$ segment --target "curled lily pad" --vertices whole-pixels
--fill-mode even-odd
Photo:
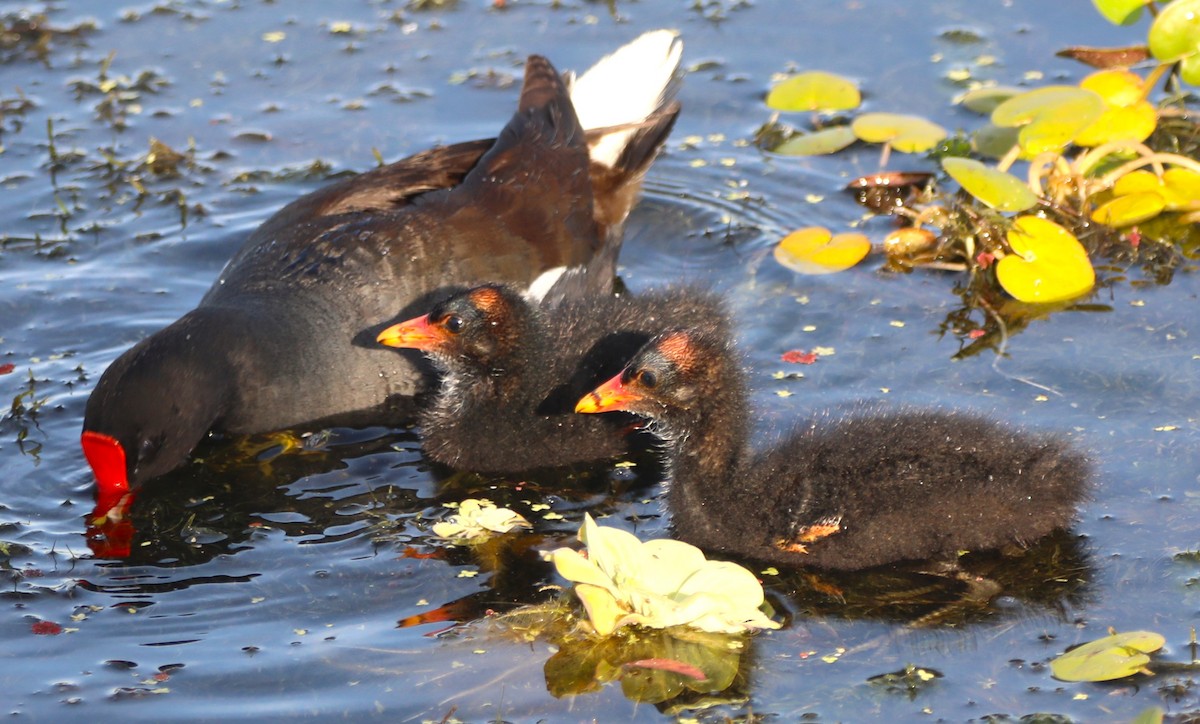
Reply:
[[[946,172],[969,193],[987,206],[1002,211],[1020,212],[1033,207],[1038,203],[1038,197],[1026,184],[1012,175],[971,159],[949,157],[942,160],[942,165]]]
[[[846,233],[835,235],[823,227],[808,227],[793,232],[783,239],[775,249],[774,254],[777,261],[784,266],[799,273],[812,275],[839,272],[856,265],[869,253],[871,245],[866,236],[858,233]]]
[[[587,547],[587,557],[572,549],[562,548],[548,554],[560,575],[576,584],[575,591],[584,604],[593,627],[598,635],[605,636],[622,626],[636,624],[651,628],[686,626],[713,633],[736,633],[755,628],[779,628],[759,610],[765,604],[762,586],[751,572],[733,563],[706,560],[700,549],[679,541],[664,539],[642,542],[626,531],[597,525],[586,515],[579,537]]]
[[[1095,273],[1085,249],[1069,231],[1051,221],[1035,216],[1023,216],[1016,219],[1006,238],[1013,253],[999,260],[996,267],[997,280],[1007,292],[1019,301],[1042,303],[1063,301],[1077,297],[1089,291],[1094,285]]]
[[[773,150],[781,155],[804,156],[829,155],[845,148],[857,140],[851,128],[847,125],[832,127],[809,133],[794,135]]]
[[[1047,86],[1015,96],[997,106],[991,116],[992,123],[998,126],[1019,127],[1018,141],[1023,151],[1029,155],[1035,155],[1048,151],[1060,151],[1075,140],[1079,133],[1098,119],[1104,111],[1104,102],[1096,93],[1074,86]]]
[[[1165,171],[1161,178],[1146,170],[1139,170],[1126,174],[1117,180],[1112,189],[1114,196],[1124,196],[1137,193],[1155,193],[1163,198],[1165,209],[1169,211],[1188,211],[1200,209],[1200,174],[1190,169],[1172,168]]]
[[[487,499],[466,499],[458,505],[458,514],[451,516],[448,520],[434,524],[433,532],[440,537],[459,542],[472,542],[481,540],[493,534],[504,533],[520,528],[527,528],[531,527],[527,520],[517,513],[506,508],[500,508]]]
[[[1051,672],[1055,678],[1065,681],[1107,681],[1125,677],[1141,672],[1146,672],[1145,667],[1150,660],[1148,654],[1160,649],[1165,643],[1164,637],[1154,632],[1144,631],[1134,631],[1110,635],[1075,648],[1051,661]]]
[[[939,125],[917,116],[887,113],[867,113],[858,117],[852,122],[851,127],[858,138],[868,143],[886,143],[896,150],[905,153],[923,153],[929,151],[948,135],[947,131]]]
[[[861,94],[853,81],[831,73],[820,71],[808,71],[793,76],[774,86],[768,94],[766,102],[769,107],[783,111],[803,111],[828,112],[853,109],[861,104]]]
[[[1130,226],[1158,216],[1165,209],[1166,203],[1162,195],[1153,191],[1144,191],[1117,196],[1097,208],[1091,215],[1092,220],[1116,228]]]
[[[1148,44],[1151,52],[1156,59],[1165,63],[1180,62],[1180,77],[1189,84],[1200,85],[1200,0],[1175,0],[1160,11],[1148,33]]]

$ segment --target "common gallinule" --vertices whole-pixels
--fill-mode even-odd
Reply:
[[[706,328],[728,335],[727,316],[717,296],[689,288],[634,294],[574,296],[537,305],[511,285],[488,284],[463,292],[435,305],[428,314],[390,327],[379,334],[378,341],[389,346],[422,350],[440,371],[443,381],[430,404],[418,414],[425,453],[429,458],[459,469],[481,472],[517,472],[613,457],[625,450],[630,421],[614,416],[584,416],[572,414],[578,398],[620,370],[628,359],[657,333],[681,326]]]
[[[286,206],[263,224],[230,261],[198,307],[121,355],[103,374],[87,403],[81,444],[98,481],[99,511],[123,499],[127,490],[179,466],[207,432],[254,433],[308,425],[384,423],[406,415],[423,379],[412,360],[378,348],[363,321],[395,319],[396,310],[419,309],[439,290],[499,279],[543,291],[561,269],[580,267],[579,277],[598,290],[610,285],[623,221],[635,201],[644,175],[670,131],[679,109],[674,100],[681,46],[674,32],[655,30],[602,60],[578,80],[565,82],[544,57],[529,57],[517,112],[497,138],[436,148],[316,191]]]
[[[1070,523],[1087,490],[1088,466],[1083,457],[1059,438],[1018,433],[994,422],[967,414],[920,410],[866,413],[843,419],[823,419],[806,426],[769,451],[756,455],[749,452],[745,379],[727,337],[676,330],[652,339],[618,374],[579,401],[576,410],[587,414],[621,409],[652,420],[649,429],[666,443],[673,477],[667,499],[676,533],[683,539],[705,548],[787,565],[852,570],[904,560],[942,557],[963,550],[1000,549],[1033,541]]]

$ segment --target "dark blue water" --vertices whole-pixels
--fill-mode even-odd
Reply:
[[[979,121],[952,106],[954,68],[1007,84],[1039,71],[1048,80],[1076,81],[1085,71],[1052,55],[1064,44],[1133,44],[1141,33],[1109,27],[1083,2],[806,3],[663,0],[638,3],[452,3],[425,11],[397,2],[176,2],[119,7],[100,3],[6,3],[0,13],[45,13],[56,34],[3,46],[0,175],[0,366],[0,400],[16,399],[0,425],[0,658],[0,710],[20,719],[326,719],[572,721],[774,715],[780,720],[951,720],[1052,711],[1079,721],[1124,720],[1154,703],[1177,713],[1198,708],[1190,677],[1166,673],[1110,685],[1058,684],[1041,665],[1068,646],[1119,629],[1151,628],[1167,636],[1166,660],[1188,661],[1200,563],[1182,553],[1200,548],[1196,387],[1200,350],[1191,334],[1198,279],[1186,269],[1168,287],[1118,282],[1095,296],[1106,312],[1055,314],[1012,337],[1004,352],[951,361],[961,344],[937,329],[959,306],[950,274],[887,275],[869,264],[840,275],[801,278],[777,266],[768,252],[783,232],[802,225],[847,226],[863,213],[838,188],[879,163],[873,148],[816,160],[772,158],[746,143],[770,115],[761,100],[774,75],[794,67],[833,70],[860,80],[870,109],[917,113],[956,129]],[[139,503],[139,537],[128,561],[93,559],[82,535],[93,483],[77,446],[83,407],[94,380],[123,349],[192,307],[246,234],[275,210],[336,172],[357,171],[441,143],[493,135],[511,112],[523,55],[545,52],[561,67],[582,68],[644,30],[680,28],[691,73],[683,89],[684,114],[631,223],[621,275],[634,290],[681,279],[726,291],[737,315],[766,441],[814,409],[836,408],[862,399],[974,409],[1029,427],[1067,431],[1097,460],[1097,488],[1073,532],[1046,542],[1021,562],[978,560],[978,572],[1004,584],[1002,596],[921,620],[963,594],[961,587],[913,574],[814,581],[798,574],[763,575],[773,602],[790,623],[752,640],[734,687],[715,699],[686,698],[675,707],[631,703],[616,684],[571,699],[551,696],[543,666],[555,648],[545,637],[527,643],[488,613],[545,600],[544,583],[560,583],[535,554],[569,539],[585,509],[649,538],[667,533],[652,464],[618,475],[604,468],[526,480],[456,477],[424,465],[412,430],[339,430],[303,451],[283,452],[268,439],[211,446]],[[448,513],[441,503],[483,494],[535,516],[536,532],[491,555],[446,549],[427,538],[428,521]],[[910,663],[944,676],[910,695],[867,682]],[[782,351],[818,346],[836,349],[798,379],[774,380]],[[153,138],[190,157],[171,178],[142,167]],[[411,621],[454,601],[466,625]],[[893,157],[889,169],[925,168],[919,159]],[[951,30],[971,31],[974,41],[953,40]]]

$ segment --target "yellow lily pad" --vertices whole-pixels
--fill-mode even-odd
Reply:
[[[990,117],[993,124],[1006,127],[1020,127],[1018,141],[1025,154],[1035,155],[1048,151],[1060,151],[1074,141],[1078,134],[1097,120],[1105,109],[1104,101],[1096,93],[1074,86],[1047,86],[1015,96],[997,106]]]
[[[854,134],[861,140],[871,143],[887,143],[895,150],[906,153],[923,153],[929,151],[948,135],[947,131],[939,125],[917,116],[887,113],[867,113],[856,118],[851,125]]]
[[[1002,211],[1020,212],[1037,205],[1038,197],[1025,183],[1010,174],[988,166],[972,159],[948,157],[942,160],[943,169],[969,193],[987,206]]]
[[[775,258],[782,265],[798,273],[812,275],[833,273],[845,270],[859,263],[870,252],[871,244],[865,235],[858,233],[845,233],[834,236],[829,230],[822,227],[808,227],[793,232],[783,239],[774,251]]]
[[[1164,637],[1154,632],[1146,631],[1133,631],[1108,636],[1088,643],[1071,650],[1051,661],[1051,672],[1054,677],[1063,681],[1107,681],[1126,677],[1145,670],[1145,666],[1150,660],[1148,654],[1160,649],[1165,643]]]
[[[1164,210],[1166,203],[1162,195],[1154,191],[1141,191],[1115,197],[1096,209],[1091,216],[1092,220],[1116,228],[1126,227],[1156,217]]]
[[[1092,91],[1101,97],[1108,106],[1119,107],[1126,107],[1134,105],[1143,100],[1145,96],[1145,83],[1141,76],[1126,69],[1105,69],[1091,74],[1080,82],[1079,86],[1084,89]]]
[[[818,131],[793,136],[773,150],[780,155],[803,156],[830,155],[845,148],[857,140],[853,131],[847,124],[823,129]]]
[[[1111,142],[1121,141],[1142,142],[1152,134],[1158,123],[1158,112],[1149,101],[1143,100],[1132,105],[1106,108],[1097,120],[1080,131],[1074,140],[1077,145],[1088,147],[1095,147]]]
[[[853,109],[861,104],[861,94],[853,81],[831,73],[820,71],[808,71],[793,76],[775,85],[767,95],[766,104],[776,110],[797,112],[808,111],[828,112]]]
[[[1147,170],[1138,170],[1124,175],[1117,180],[1112,189],[1114,196],[1126,196],[1139,193],[1153,193],[1162,197],[1167,211],[1188,211],[1200,209],[1200,173],[1184,168],[1171,168],[1164,172],[1161,178]]]
[[[1069,231],[1051,221],[1035,216],[1023,216],[1016,219],[1006,237],[1012,253],[999,260],[996,266],[997,280],[1007,292],[1019,301],[1042,303],[1062,301],[1077,297],[1089,291],[1095,283],[1095,273],[1085,249]]]

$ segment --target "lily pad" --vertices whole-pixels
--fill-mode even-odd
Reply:
[[[829,112],[853,109],[861,104],[861,94],[853,81],[831,73],[820,71],[808,71],[793,76],[775,85],[767,95],[766,104],[771,108],[782,111],[799,112],[807,111],[820,112]]]
[[[849,146],[857,140],[853,131],[847,124],[828,128],[813,132],[793,136],[775,148],[774,152],[782,155],[799,156],[805,156],[828,155],[839,151]]]
[[[1063,681],[1107,681],[1121,678],[1145,671],[1145,667],[1150,659],[1148,654],[1160,649],[1165,643],[1164,637],[1154,632],[1144,631],[1133,631],[1107,636],[1075,648],[1051,661],[1051,672],[1054,677]]]
[[[992,123],[998,126],[1020,127],[1018,142],[1025,153],[1032,156],[1049,151],[1060,151],[1074,141],[1080,132],[1096,121],[1106,108],[1103,101],[1096,93],[1074,86],[1047,86],[1015,96],[997,106],[991,116]]]
[[[736,633],[755,628],[779,628],[759,610],[765,603],[761,584],[747,569],[732,563],[706,560],[700,549],[680,541],[665,539],[642,542],[626,531],[597,525],[586,515],[579,537],[587,547],[587,557],[572,549],[561,548],[548,554],[560,575],[576,584],[575,592],[583,602],[595,632],[603,637],[626,625],[635,624],[651,628],[686,626],[713,633]]]
[[[1093,3],[1099,12],[1110,22],[1117,25],[1129,25],[1134,23],[1139,19],[1148,0],[1093,0]]]
[[[1096,147],[1106,143],[1124,141],[1140,143],[1149,137],[1158,125],[1158,112],[1150,102],[1144,100],[1130,106],[1106,108],[1097,120],[1080,131],[1074,140],[1077,145],[1088,147]]]
[[[869,253],[871,246],[869,239],[861,233],[846,233],[835,235],[823,227],[807,227],[793,232],[783,239],[775,249],[774,256],[780,264],[798,273],[811,275],[826,274],[842,271],[856,265]]]
[[[923,153],[929,151],[948,135],[947,131],[939,125],[917,116],[887,113],[867,113],[858,117],[852,122],[851,127],[858,138],[868,143],[886,143],[896,150],[905,153]]]
[[[1020,128],[1001,127],[989,123],[976,130],[971,137],[973,151],[982,156],[995,159],[1000,159],[1006,156],[1013,147],[1019,144]]]
[[[1038,202],[1038,197],[1026,184],[1014,176],[971,159],[949,157],[942,160],[942,165],[946,172],[969,193],[987,206],[1002,211],[1019,212],[1034,207]]]
[[[1116,228],[1120,228],[1143,222],[1157,216],[1164,210],[1166,203],[1162,195],[1153,191],[1144,191],[1131,193],[1113,198],[1096,209],[1091,216],[1092,220]]]
[[[1009,86],[993,86],[974,89],[963,94],[957,99],[958,103],[972,111],[984,115],[990,115],[997,106],[1010,98],[1023,92],[1020,88]]]
[[[1180,168],[1171,168],[1166,170],[1161,178],[1146,170],[1139,170],[1126,174],[1117,180],[1112,189],[1115,196],[1122,196],[1146,192],[1158,194],[1163,198],[1166,211],[1190,211],[1200,209],[1200,174],[1190,169]]]
[[[1141,76],[1126,69],[1108,69],[1093,73],[1081,81],[1079,86],[1084,89],[1092,91],[1101,97],[1108,106],[1121,107],[1126,107],[1134,105],[1143,100],[1146,94],[1145,83]]]
[[[1153,56],[1162,63],[1180,62],[1180,77],[1186,82],[1193,85],[1200,85],[1200,0],[1175,0],[1160,11],[1148,33],[1148,45]]]
[[[1006,236],[1012,253],[997,261],[996,272],[999,283],[1012,296],[1022,302],[1046,303],[1069,300],[1088,292],[1094,285],[1095,273],[1086,251],[1077,239],[1066,229],[1048,220],[1034,216],[1017,217]]]
[[[434,524],[432,528],[433,532],[440,537],[459,542],[474,542],[495,534],[501,534],[520,528],[527,528],[531,527],[528,521],[519,514],[509,509],[498,507],[487,499],[468,499],[462,501],[457,508],[459,512],[445,521]]]

